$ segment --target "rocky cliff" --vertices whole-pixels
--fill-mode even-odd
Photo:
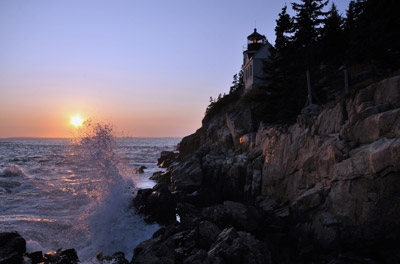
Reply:
[[[367,250],[372,247],[391,245],[400,238],[400,75],[366,87],[344,97],[315,114],[299,116],[297,123],[290,126],[277,126],[255,123],[250,106],[222,113],[203,123],[202,127],[194,134],[184,138],[180,144],[180,163],[175,166],[171,179],[174,191],[186,193],[186,200],[198,196],[200,201],[204,202],[204,196],[209,203],[227,200],[244,201],[255,206],[263,212],[272,212],[290,219],[290,229],[293,234],[297,234],[299,250],[306,254],[309,249],[327,250],[360,249]]]
[[[325,108],[314,109],[299,116],[295,124],[288,126],[263,124],[254,117],[251,103],[238,101],[203,121],[202,127],[194,134],[184,138],[180,144],[178,162],[173,162],[166,172],[155,174],[154,178],[171,186],[173,200],[167,188],[160,185],[144,191],[148,196],[138,195],[134,203],[139,212],[145,211],[149,219],[161,223],[168,223],[166,227],[155,233],[152,239],[144,242],[136,248],[132,263],[321,263],[337,264],[364,263],[400,263],[400,148],[400,75],[358,90],[344,96]],[[154,209],[159,204],[173,212],[168,218]],[[178,213],[180,221],[176,223],[173,213]],[[170,205],[164,203],[171,199]]]

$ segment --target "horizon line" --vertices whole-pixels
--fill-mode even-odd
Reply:
[[[76,137],[38,137],[32,136],[18,136],[16,137],[0,137],[0,139],[73,139]],[[139,136],[135,137],[129,136],[116,136],[113,138],[123,138],[121,139],[128,138],[133,138],[142,139],[146,138],[161,139],[173,138],[177,139],[182,138],[184,137],[172,137],[168,136],[152,137]]]

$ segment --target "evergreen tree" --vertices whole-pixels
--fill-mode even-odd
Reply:
[[[232,85],[230,88],[230,93],[231,93],[237,90],[238,88],[238,74],[234,74],[233,78]]]
[[[321,56],[324,63],[330,66],[336,67],[342,65],[344,61],[345,43],[343,27],[344,20],[339,14],[335,4],[333,2],[324,22],[324,25],[321,31],[321,39],[320,43],[321,47]]]
[[[238,74],[234,74],[233,78],[232,85],[230,88],[230,90],[229,94],[231,94],[235,92],[240,92],[244,87],[243,75],[243,71],[241,69]]]
[[[361,14],[363,13],[365,1],[363,0],[351,0],[348,7],[346,11],[346,17],[344,23],[345,45],[346,45],[345,58],[345,63],[349,65],[359,62],[364,58],[362,54],[366,51],[365,42],[368,38],[368,34],[366,29],[361,28],[360,21]]]
[[[344,25],[344,29],[349,32],[354,32],[358,21],[360,17],[363,10],[363,6],[364,2],[363,0],[351,0],[349,3],[348,9],[346,11],[346,17]]]
[[[297,65],[296,61],[298,56],[294,51],[292,43],[292,36],[294,32],[294,20],[287,12],[286,4],[277,18],[275,30],[276,38],[275,47],[270,48],[271,55],[268,60],[264,62],[264,71],[268,77],[266,81],[268,85],[265,88],[265,93],[261,94],[257,94],[253,100],[263,101],[265,104],[259,104],[255,111],[265,122],[293,122],[296,118],[301,108],[304,104],[304,90],[298,88],[297,83],[299,79]]]
[[[269,89],[274,86],[277,86],[288,74],[293,63],[293,54],[291,51],[291,36],[290,36],[293,32],[293,19],[290,15],[286,13],[287,9],[286,4],[282,9],[281,13],[279,13],[279,17],[276,21],[275,33],[276,37],[275,47],[271,47],[270,50],[271,55],[268,61],[264,62],[264,70],[267,74],[268,78],[268,82],[271,84]]]
[[[295,29],[294,38],[294,45],[296,54],[300,56],[299,60],[303,65],[299,64],[299,69],[303,68],[303,71],[306,75],[308,96],[307,97],[307,105],[312,104],[312,93],[317,94],[312,91],[311,78],[311,73],[314,73],[319,67],[319,52],[317,49],[317,42],[320,38],[321,32],[321,25],[323,22],[323,16],[327,14],[321,10],[328,4],[328,0],[301,0],[301,3],[292,3],[292,7],[296,12],[294,28]]]
[[[275,34],[276,36],[275,46],[276,50],[280,51],[285,48],[289,45],[290,37],[290,33],[291,35],[294,31],[293,26],[293,18],[288,14],[287,13],[287,5],[285,5],[282,9],[281,13],[279,13],[279,19],[276,20]]]
[[[364,3],[364,9],[360,17],[359,31],[361,29],[368,30],[367,33],[368,37],[365,42],[365,57],[369,59],[374,65],[375,69],[379,67],[378,71],[385,70],[394,70],[400,66],[399,56],[400,50],[400,18],[399,13],[400,4],[398,0],[388,0],[384,1],[380,0],[369,0]]]
[[[328,0],[301,0],[301,4],[296,3],[292,3],[292,7],[295,12],[296,10],[295,22],[294,26],[295,30],[294,40],[297,46],[305,48],[318,41],[320,34],[320,27],[323,22],[322,16],[327,14],[321,10],[328,4]]]
[[[376,0],[358,0],[356,1],[351,1],[348,8],[345,24],[345,28],[347,43],[347,59],[349,64],[356,64],[363,65],[366,69],[366,65],[370,65],[368,68],[378,74],[383,71],[392,71],[399,68],[400,61],[400,17],[397,12],[400,8],[400,2],[397,0],[388,0],[384,1]]]

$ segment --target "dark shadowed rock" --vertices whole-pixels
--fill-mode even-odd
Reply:
[[[152,180],[157,182],[158,183],[164,183],[168,185],[169,187],[171,184],[171,171],[169,170],[164,171],[166,172],[160,171],[156,172],[149,178]]]
[[[26,249],[26,241],[16,232],[3,232],[5,233],[0,233],[0,264],[17,264],[22,263],[23,259],[23,254],[25,253]]]
[[[207,251],[202,249],[194,249],[190,254],[190,256],[184,260],[183,264],[211,264],[207,259]]]
[[[257,240],[250,234],[245,232],[237,231],[232,227],[223,230],[218,236],[217,240],[211,247],[207,254],[207,259],[212,263],[225,263],[229,264],[254,263],[254,264],[258,263],[262,264],[271,263],[270,253],[266,245]]]
[[[151,239],[145,241],[138,245],[134,250],[134,255],[132,259],[131,263],[138,264],[156,264],[160,263],[171,264],[175,263],[175,253],[174,249],[178,239],[180,237],[171,235],[178,231],[173,226],[169,226],[166,228],[164,228],[156,232],[157,236],[154,235]]]
[[[136,168],[134,169],[134,173],[136,174],[140,174],[145,172],[143,171],[148,168],[144,166],[140,166],[142,167]]]
[[[163,161],[158,167],[163,168],[167,168],[174,162],[170,159],[167,159]]]
[[[26,255],[31,259],[32,263],[33,264],[38,264],[43,262],[46,260],[43,258],[43,254],[42,251],[35,251],[37,252],[33,252]]]
[[[199,159],[194,155],[189,156],[183,160],[177,165],[172,173],[171,178],[172,184],[177,191],[184,191],[190,193],[198,189],[201,185],[203,181],[203,174]]]
[[[111,256],[104,256],[102,252],[101,252],[96,255],[96,259],[101,263],[105,263],[124,264],[129,264],[129,261],[125,258],[125,254],[122,252],[116,252]]]
[[[55,251],[48,252],[44,255],[45,263],[64,264],[75,264],[79,263],[79,260],[76,252],[75,249],[59,249]]]
[[[174,198],[177,203],[189,203],[194,205],[198,207],[202,207],[207,206],[214,204],[219,201],[220,201],[220,196],[212,190],[211,190],[207,188],[200,188],[192,193],[188,193],[183,191],[177,191],[173,192],[173,194]]]
[[[140,189],[137,194],[133,201],[133,204],[139,214],[143,214],[146,215],[145,222],[151,223],[156,222],[163,225],[175,222],[176,215],[175,210],[176,205],[173,197],[166,184],[160,183],[149,189]]]
[[[185,137],[182,140],[179,144],[179,160],[181,160],[187,156],[195,152],[200,147],[202,143],[202,139],[204,136],[204,128],[200,128],[195,133]]]
[[[198,226],[199,240],[199,246],[202,248],[209,248],[213,242],[214,242],[221,230],[217,225],[211,222],[206,220],[207,221],[201,221]]]
[[[224,226],[225,224],[225,213],[224,206],[221,204],[217,204],[219,205],[216,205],[204,208],[201,213],[203,218],[218,225],[220,227]]]
[[[255,207],[251,206],[248,206],[238,202],[228,201],[224,201],[224,209],[227,217],[230,223],[234,226],[240,230],[244,230],[248,232],[254,232],[258,229],[261,224],[262,218]]]
[[[199,209],[195,206],[191,204],[187,203],[178,203],[177,206],[177,214],[179,215],[180,219],[181,227],[184,229],[194,229],[197,227],[201,220],[201,215]]]
[[[167,168],[172,162],[176,160],[177,154],[176,154],[172,151],[162,151],[158,160],[157,166],[163,168]]]

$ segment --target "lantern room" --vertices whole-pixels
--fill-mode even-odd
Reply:
[[[254,32],[250,35],[247,38],[247,49],[248,51],[252,51],[257,50],[265,44],[266,44],[266,38],[265,36],[258,33],[256,28],[254,28]]]

